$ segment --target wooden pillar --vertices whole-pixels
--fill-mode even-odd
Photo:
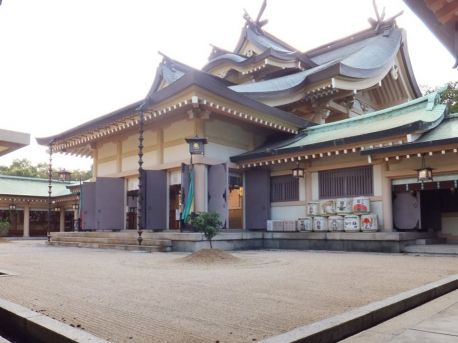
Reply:
[[[163,147],[164,137],[164,133],[163,129],[159,129],[157,132],[157,143],[156,141],[157,147],[157,164],[160,165],[164,163],[164,152]]]
[[[385,162],[382,166],[382,192],[383,222],[382,231],[389,232],[394,231],[393,226],[393,219],[392,196],[392,188],[391,179],[385,176],[389,168],[388,164]]]
[[[118,172],[118,173],[122,171],[122,141],[118,141],[120,142],[117,142],[117,147],[116,164],[116,172]]]
[[[30,222],[29,207],[30,206],[26,205],[24,207],[24,220],[23,233],[23,237],[29,237],[30,235]]]
[[[77,209],[75,209],[73,215],[73,229],[74,231],[78,231],[79,229],[77,225],[78,225],[78,222],[74,220],[79,219],[79,210]]]
[[[207,170],[206,165],[202,164],[193,164],[194,174],[194,212],[196,213],[204,211],[207,211],[207,195],[206,178],[206,174]]]
[[[64,208],[61,208],[60,215],[59,226],[60,224],[60,232],[64,232],[65,230],[65,212]]]
[[[312,191],[312,174],[311,172],[307,172],[307,168],[310,168],[311,166],[311,162],[307,161],[305,163],[305,170],[304,174],[305,182],[305,198],[306,202],[312,201],[313,194]]]
[[[96,178],[98,175],[98,151],[97,149],[93,149],[93,178]]]

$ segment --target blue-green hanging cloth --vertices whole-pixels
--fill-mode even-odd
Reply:
[[[190,184],[188,193],[186,201],[185,207],[182,214],[182,219],[185,224],[188,223],[188,218],[193,208],[194,204],[193,205],[194,195],[194,185],[193,174],[193,170],[191,170],[190,175]]]

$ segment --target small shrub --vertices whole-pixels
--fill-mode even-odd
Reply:
[[[0,220],[0,237],[1,237],[5,236],[8,232],[10,227],[10,225],[9,221],[5,219],[6,220]]]
[[[199,229],[209,241],[210,242],[210,246],[212,249],[212,238],[218,234],[223,223],[219,218],[219,214],[216,210],[209,213],[207,212],[200,212],[198,216],[193,220],[193,226]]]

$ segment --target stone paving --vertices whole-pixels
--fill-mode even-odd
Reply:
[[[394,318],[361,333],[342,341],[342,343],[380,343],[384,342],[395,343],[458,343],[458,290],[456,290]]]
[[[355,253],[339,253],[292,251],[250,251],[233,253],[239,260],[226,263],[189,263],[182,260],[186,253],[145,253],[45,246],[44,241],[15,241],[0,244],[0,269],[19,274],[15,276],[1,277],[0,297],[39,312],[113,342],[251,342],[279,334],[333,316],[458,273],[458,258]]]

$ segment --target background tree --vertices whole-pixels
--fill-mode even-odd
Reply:
[[[49,165],[46,163],[38,163],[35,167],[29,160],[25,159],[14,159],[10,166],[0,166],[0,174],[6,175],[27,177],[36,178],[48,179]],[[82,181],[92,178],[92,170],[83,170],[78,169],[74,170],[68,170],[71,174],[71,181],[80,181],[80,173]],[[53,178],[57,177],[57,171],[54,167],[52,170]]]
[[[458,81],[451,81],[447,84],[449,89],[441,94],[442,103],[447,104],[450,109],[450,113],[458,113]],[[423,94],[428,94],[438,90],[445,86],[439,86],[433,87],[426,85],[421,85],[420,88]]]

